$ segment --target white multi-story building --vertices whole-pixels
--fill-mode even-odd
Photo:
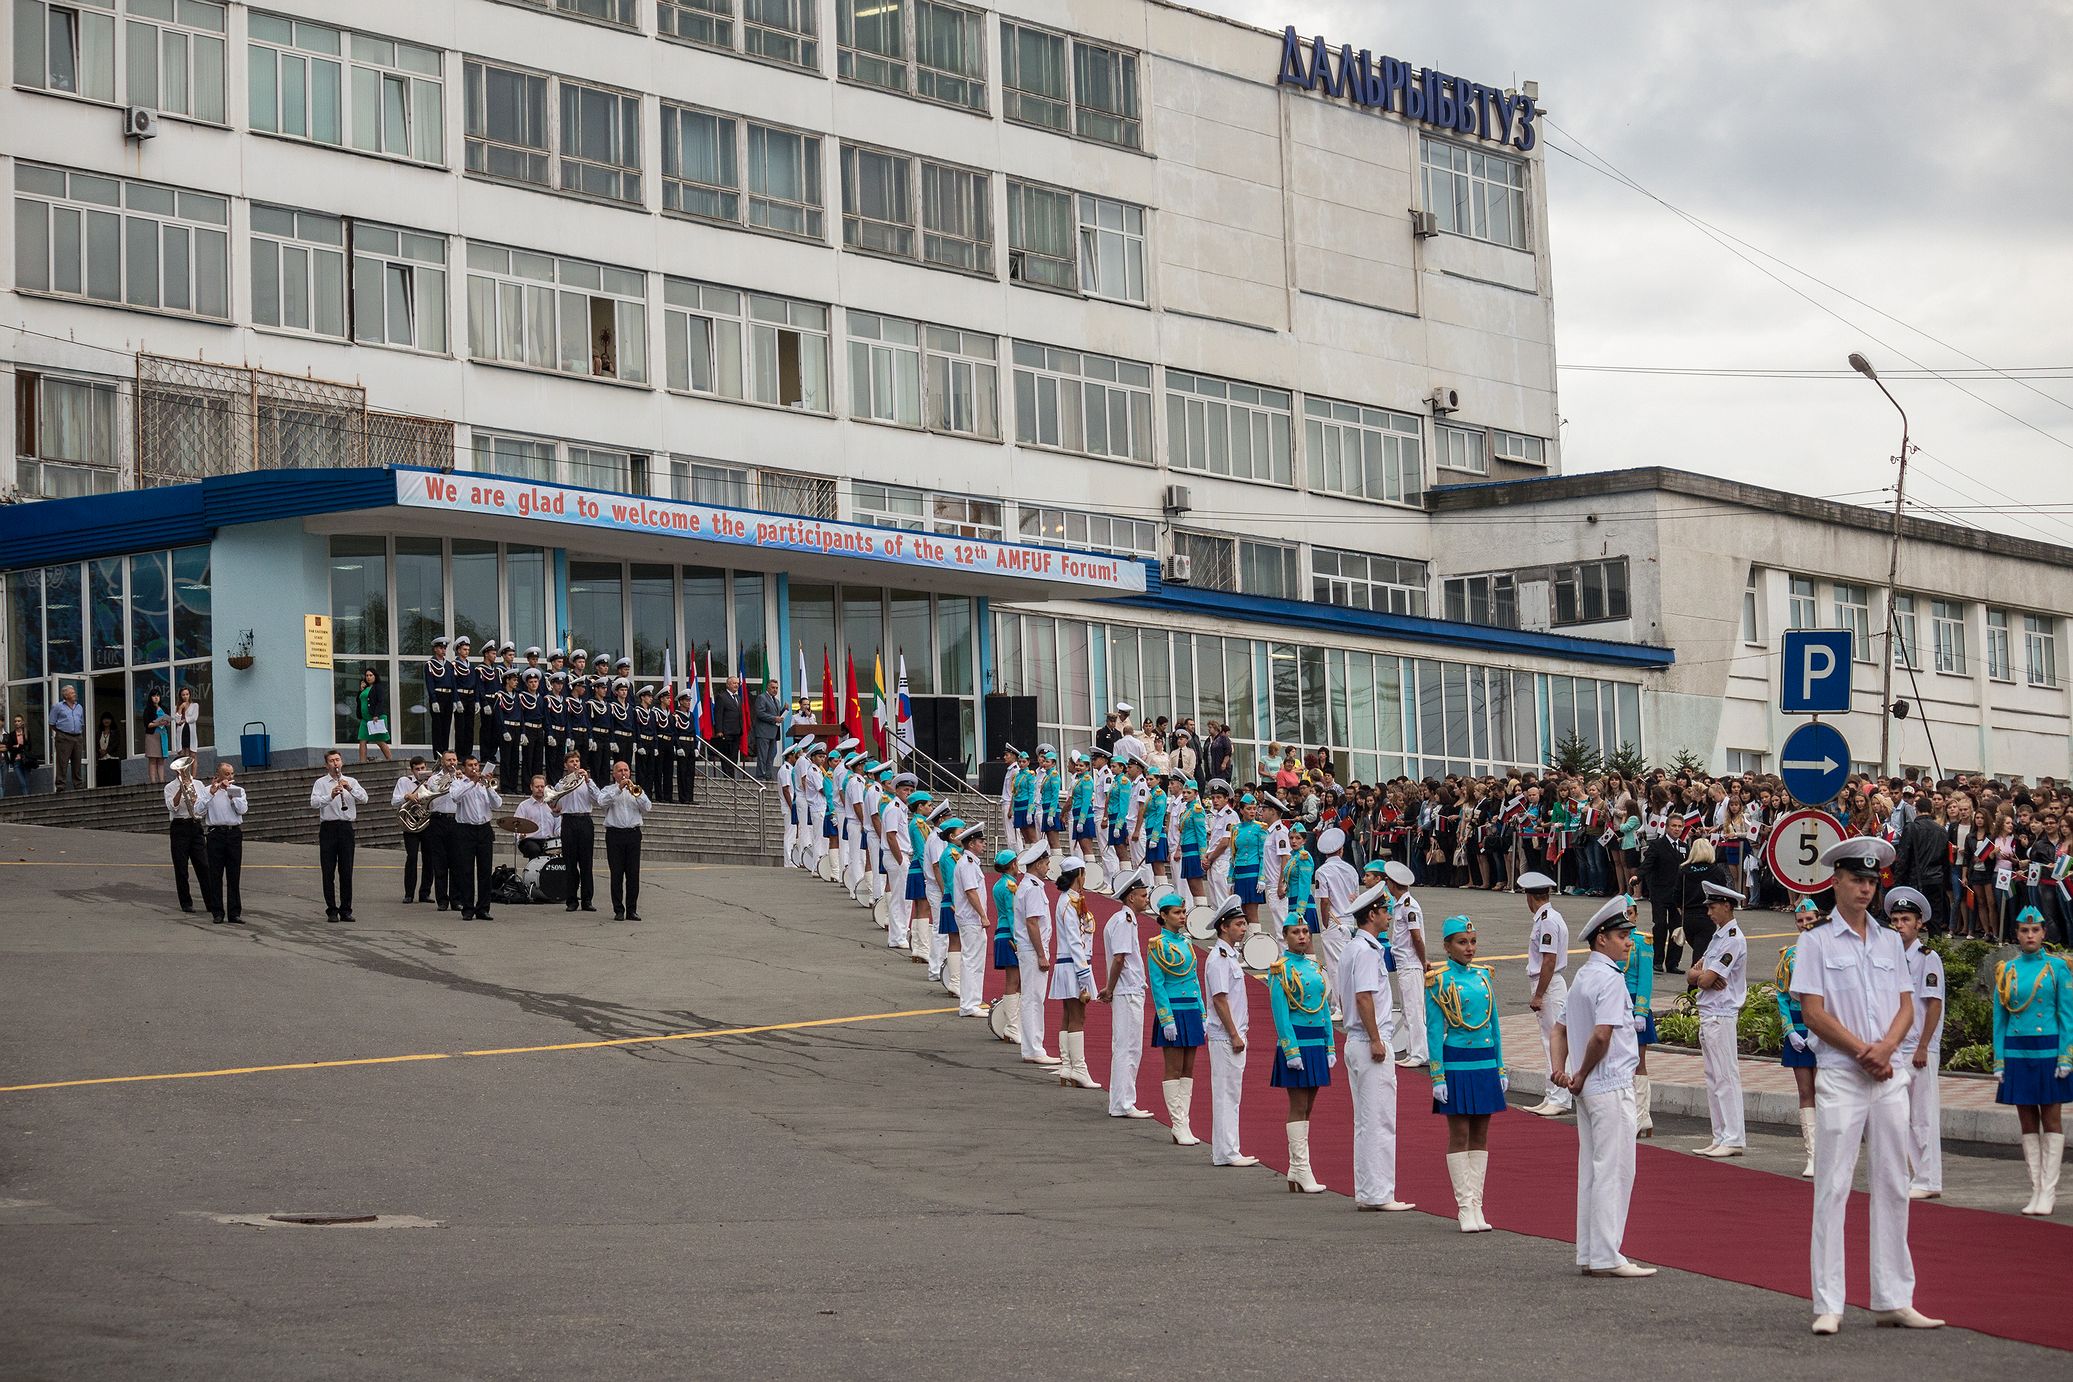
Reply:
[[[1079,743],[1112,701],[1232,724],[1243,766],[1275,742],[1332,747],[1357,778],[1538,764],[1566,733],[1659,756],[1702,739],[1674,630],[1609,619],[1588,601],[1539,627],[1498,627],[1438,575],[1509,566],[1520,529],[1493,528],[1464,565],[1463,521],[1434,521],[1442,487],[1560,477],[1552,295],[1535,85],[1505,91],[1398,56],[1261,31],[1155,0],[374,0],[253,5],[187,0],[13,0],[0,109],[1,256],[14,507],[0,511],[6,707],[40,725],[60,682],[71,681],[137,745],[134,713],[150,686],[193,689],[226,753],[250,720],[292,761],[351,734],[350,688],[370,665],[397,684],[398,739],[426,741],[415,669],[436,633],[625,652],[645,680],[689,660],[817,691],[821,666],[906,669],[946,755],[972,761],[1006,733],[986,694],[1032,697],[1043,737]],[[331,620],[333,668],[310,667],[299,639],[309,615]]]

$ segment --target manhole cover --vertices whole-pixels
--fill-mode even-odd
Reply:
[[[305,1213],[271,1214],[266,1217],[271,1221],[289,1224],[315,1226],[323,1226],[374,1223],[380,1216],[372,1214]]]

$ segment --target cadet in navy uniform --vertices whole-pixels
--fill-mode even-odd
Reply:
[[[611,756],[607,749],[611,726],[611,706],[607,677],[595,674],[588,678],[588,696],[585,702],[584,754],[587,768],[594,782],[609,782]]]
[[[476,756],[485,763],[500,754],[501,747],[498,699],[503,687],[502,669],[496,659],[493,647],[486,647],[475,668],[475,706],[477,717]]]
[[[1631,956],[1634,921],[1625,897],[1616,897],[1599,909],[1583,932],[1583,942],[1590,951],[1566,1000],[1564,1024],[1556,1036],[1556,1066],[1550,1077],[1575,1095],[1578,1132],[1575,1258],[1584,1276],[1645,1279],[1657,1269],[1630,1262],[1621,1252],[1633,1184],[1638,1121],[1633,1081],[1641,1057],[1635,1028],[1644,1021],[1635,1014],[1625,967]]]
[[[653,704],[654,692],[652,687],[642,686],[638,693],[638,702],[632,712],[635,778],[650,799],[661,800],[658,779],[662,765],[661,751],[663,747],[661,734],[663,715]]]
[[[529,783],[532,777],[543,774],[546,761],[547,720],[543,703],[540,673],[535,668],[524,671],[517,702],[520,742],[520,780]]]
[[[631,684],[625,677],[617,677],[612,680],[604,728],[604,750],[602,757],[607,765],[628,762],[630,770],[635,759],[633,709],[630,699]],[[604,780],[610,780],[613,770],[609,765]],[[636,772],[632,780],[637,783],[639,779]]]
[[[561,670],[549,671],[541,701],[541,717],[543,741],[540,751],[543,775],[548,777],[550,785],[558,780],[557,774],[565,753],[567,710],[565,694],[566,676]]]
[[[452,741],[449,749],[461,760],[475,753],[476,670],[470,659],[471,645],[469,638],[463,634],[452,642],[453,658],[448,664],[446,684],[449,690]]]
[[[521,743],[519,674],[513,669],[503,672],[503,685],[499,693],[488,700],[495,708],[497,730],[496,759],[500,780],[504,782],[519,782]]]
[[[424,666],[424,695],[430,718],[431,745],[435,756],[446,751],[451,741],[453,727],[452,672],[446,653],[448,641],[443,635],[432,640],[432,651]]]
[[[680,703],[671,718],[672,761],[674,777],[674,799],[686,803],[695,803],[695,783],[700,739],[697,726],[698,718],[687,695]],[[805,806],[802,798],[799,805],[802,828],[805,820]],[[801,796],[795,786],[795,800]]]

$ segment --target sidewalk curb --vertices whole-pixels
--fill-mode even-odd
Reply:
[[[1941,1108],[1941,1137],[1944,1142],[1962,1142],[2014,1147],[2020,1145],[2020,1125],[2013,1107],[1996,1106],[1990,1109]],[[1797,1133],[1799,1128],[1797,1095],[1766,1091],[1744,1091],[1744,1117],[1748,1123]],[[1651,1108],[1654,1112],[1705,1119],[1709,1108],[1704,1086],[1651,1081]],[[1535,1072],[1513,1071],[1510,1075],[1510,1086],[1515,1093],[1542,1094],[1547,1088],[1546,1076]]]

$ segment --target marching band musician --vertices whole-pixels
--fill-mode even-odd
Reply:
[[[1179,892],[1168,892],[1158,900],[1159,930],[1146,946],[1146,970],[1152,1009],[1153,1045],[1162,1051],[1162,1094],[1174,1143],[1183,1146],[1200,1145],[1190,1128],[1195,1057],[1205,1039],[1200,985],[1193,947],[1185,931],[1187,900]]]
[[[1712,1142],[1694,1154],[1717,1159],[1744,1155],[1746,1140],[1738,1051],[1738,1024],[1747,989],[1747,944],[1734,920],[1734,909],[1744,901],[1740,893],[1709,880],[1704,883],[1707,910],[1713,933],[1705,952],[1688,976],[1699,991],[1697,1002]]]
[[[1178,830],[1178,840],[1180,856],[1179,877],[1184,888],[1195,903],[1200,904],[1207,900],[1207,872],[1203,864],[1208,838],[1208,814],[1193,781],[1183,777],[1181,785],[1182,801]]]
[[[789,869],[798,865],[797,852],[800,835],[801,804],[797,792],[797,765],[801,748],[800,743],[792,742],[783,746],[776,775],[781,808],[785,822],[781,856],[782,866]]]
[[[1530,871],[1519,876],[1518,887],[1525,896],[1531,919],[1526,960],[1532,995],[1528,1004],[1537,1015],[1546,1067],[1553,1073],[1552,1034],[1561,1021],[1568,990],[1565,971],[1570,934],[1565,920],[1550,900],[1556,882],[1543,872]],[[1549,1080],[1542,1102],[1527,1111],[1543,1116],[1557,1116],[1570,1110],[1573,1101],[1569,1091]]]
[[[437,910],[458,909],[460,893],[456,873],[460,852],[459,833],[454,814],[456,804],[449,790],[430,801],[425,839],[426,866],[431,875]],[[438,771],[451,783],[460,780],[459,756],[452,750],[440,756]]]
[[[245,789],[236,785],[233,764],[218,763],[213,780],[201,798],[200,808],[206,831],[207,870],[203,878],[204,897],[214,924],[242,924],[241,892],[242,824],[248,805]]]
[[[1282,930],[1284,953],[1271,969],[1267,985],[1278,1047],[1270,1083],[1286,1091],[1288,1108],[1285,1124],[1289,1164],[1286,1181],[1291,1192],[1322,1193],[1327,1187],[1312,1174],[1309,1151],[1309,1123],[1317,1089],[1328,1086],[1337,1057],[1333,1046],[1327,987],[1324,975],[1311,954],[1311,932],[1306,922],[1296,916]]]
[[[452,640],[453,657],[448,664],[445,686],[451,708],[451,742],[439,751],[443,754],[448,748],[460,759],[475,752],[477,670],[470,658],[472,644],[466,634]]]
[[[1063,824],[1061,813],[1062,780],[1056,749],[1051,744],[1039,745],[1042,773],[1037,799],[1041,820],[1041,830],[1054,854],[1060,849]]]
[[[1117,779],[1112,763],[1111,750],[1098,744],[1089,750],[1090,774],[1093,784],[1091,796],[1092,812],[1089,827],[1094,830],[1099,852],[1107,877],[1112,881],[1119,876],[1118,861],[1109,838],[1109,811]]]
[[[1654,1275],[1657,1269],[1632,1263],[1620,1253],[1633,1186],[1637,1124],[1632,1081],[1639,1058],[1635,1016],[1624,967],[1631,950],[1635,919],[1625,896],[1615,896],[1596,912],[1582,935],[1589,952],[1566,1003],[1564,1025],[1557,1035],[1559,1063],[1550,1076],[1576,1097],[1578,1138],[1575,1254],[1578,1267],[1588,1277],[1642,1278]]]
[[[369,800],[365,789],[357,780],[344,774],[342,755],[335,750],[325,754],[326,773],[315,782],[310,793],[310,806],[319,813],[319,854],[327,923],[352,922],[352,893],[357,809]]]
[[[1360,891],[1359,875],[1342,855],[1347,841],[1344,830],[1334,825],[1321,832],[1316,843],[1323,860],[1316,868],[1313,879],[1313,889],[1318,899],[1319,929],[1335,926],[1351,915],[1352,898]],[[1403,1006],[1407,1013],[1415,1009],[1408,1001]]]
[[[598,802],[604,812],[609,880],[615,920],[639,922],[640,864],[643,820],[654,804],[635,779],[631,765],[623,760],[614,765],[612,783],[598,793]]]
[[[1003,987],[1000,1002],[1008,1004],[1008,1016],[1001,1039],[1019,1044],[1022,1039],[1020,994],[1021,990],[1020,958],[1016,952],[1014,938],[1014,902],[1022,875],[1019,851],[1010,847],[999,850],[993,858],[997,876],[991,890],[992,908],[992,967],[1003,974]]]
[[[1096,773],[1088,767],[1086,757],[1074,750],[1071,757],[1075,772],[1069,798],[1070,841],[1074,853],[1083,855],[1098,850],[1095,818],[1097,813],[1095,801]]]
[[[846,850],[844,885],[851,896],[855,897],[861,885],[866,866],[869,833],[864,811],[868,774],[876,769],[876,763],[860,750],[853,750],[844,762],[845,775],[842,784],[842,821]]]
[[[1489,1118],[1505,1109],[1508,1084],[1493,976],[1490,966],[1475,964],[1478,936],[1468,916],[1456,915],[1442,923],[1442,948],[1447,958],[1426,973],[1424,1002],[1434,1112],[1447,1117],[1447,1165],[1457,1204],[1457,1219],[1461,1232],[1485,1232],[1492,1228],[1482,1213],[1483,1187],[1487,1171]]]
[[[1150,868],[1155,882],[1165,891],[1180,895],[1182,889],[1171,884],[1169,876],[1172,872],[1167,829],[1168,806],[1167,775],[1162,771],[1147,774],[1147,785],[1141,817],[1141,827],[1143,838],[1143,862]]]
[[[485,769],[498,760],[502,745],[501,735],[502,729],[500,698],[504,683],[503,672],[495,645],[489,642],[475,665],[475,695],[474,702],[476,717],[475,753]]]
[[[490,883],[494,853],[493,818],[503,802],[491,776],[486,777],[479,759],[472,755],[461,761],[461,776],[442,800],[451,800],[454,832],[451,859],[453,897],[463,919],[490,920]]]
[[[934,880],[931,903],[935,920],[928,961],[928,977],[931,982],[942,982],[946,963],[956,963],[962,976],[961,938],[956,919],[955,870],[961,852],[956,843],[956,835],[965,828],[961,818],[951,815],[933,828],[924,856]]]
[[[1012,938],[1022,982],[1019,989],[1019,1036],[1022,1062],[1047,1067],[1061,1067],[1062,1060],[1047,1053],[1044,1040],[1045,1007],[1054,955],[1044,936],[1049,924],[1049,903],[1045,878],[1050,851],[1049,843],[1041,838],[1023,850],[1018,859],[1020,870],[1012,905]]]
[[[2063,1104],[2073,1096],[2073,972],[2064,958],[2043,952],[2044,920],[2037,908],[2025,906],[2016,919],[2017,954],[1995,966],[1993,996],[1993,1065],[1999,1080],[1996,1103],[2016,1106],[2032,1194],[2021,1213],[2034,1216],[2052,1214],[2064,1157]]]
[[[1833,869],[1834,909],[1826,922],[1800,936],[1791,984],[1816,1043],[1817,1116],[1814,1200],[1810,1253],[1814,1335],[1836,1334],[1845,1305],[1845,1216],[1861,1144],[1869,1143],[1867,1174],[1870,1199],[1870,1303],[1880,1326],[1935,1329],[1943,1324],[1913,1307],[1914,1270],[1907,1242],[1907,1068],[1892,1061],[1913,1016],[1905,960],[1898,937],[1878,926],[1868,912],[1883,870],[1894,862],[1893,846],[1877,838],[1852,837],[1824,849],[1818,862]]]
[[[1911,1199],[1940,1198],[1942,1182],[1939,1073],[1944,1001],[1944,973],[1942,957],[1922,944],[1922,934],[1931,919],[1931,903],[1921,891],[1904,885],[1890,890],[1885,903],[1887,918],[1903,942],[1915,1010],[1909,1030],[1895,1054],[1909,1067]]]
[[[928,869],[925,858],[932,833],[928,824],[928,812],[935,803],[931,793],[919,789],[907,792],[901,805],[899,833],[901,856],[904,866],[898,898],[893,905],[893,913],[901,938],[901,944],[914,962],[926,964],[934,930],[928,885]]]
[[[1220,907],[1233,893],[1231,884],[1232,856],[1228,842],[1240,823],[1238,812],[1232,807],[1230,783],[1222,779],[1213,779],[1208,785],[1210,802],[1205,861],[1209,899],[1212,905]]]
[[[1094,999],[1094,919],[1085,897],[1084,860],[1073,854],[1062,860],[1058,870],[1060,893],[1052,913],[1054,942],[1052,947],[1048,994],[1061,1000],[1060,1063],[1058,1070],[1061,1087],[1100,1090],[1086,1064],[1084,1027],[1087,1004]]]
[[[564,775],[581,775],[581,783],[558,798],[554,805],[563,844],[561,853],[569,869],[565,905],[566,911],[594,911],[594,815],[599,803],[598,787],[583,765],[583,755],[571,749],[563,757]]]
[[[205,904],[211,897],[203,817],[202,791],[194,781],[194,760],[192,755],[182,755],[180,771],[164,785],[163,798],[168,818],[170,854],[179,906],[184,913],[194,910],[189,874],[190,865],[201,887]]]
[[[544,854],[547,841],[560,839],[561,824],[557,808],[559,803],[550,803],[545,799],[549,784],[543,774],[530,778],[528,796],[518,804],[514,813],[518,818],[529,821],[535,826],[535,831],[519,840],[519,853],[525,857],[534,858]]]
[[[587,713],[584,704],[587,689],[582,678],[563,670],[549,682],[555,689],[555,703],[550,711],[548,724],[549,748],[546,756],[549,763],[564,763],[570,751],[582,752],[587,730]]]
[[[802,825],[808,871],[815,871],[827,849],[824,828],[827,819],[826,790],[827,745],[815,739],[808,741],[800,763],[795,770],[795,788],[803,809]]]
[[[1218,939],[1202,965],[1205,988],[1205,1035],[1210,1061],[1212,1093],[1212,1165],[1241,1167],[1257,1165],[1259,1160],[1240,1151],[1240,1110],[1247,1053],[1246,1037],[1249,1024],[1249,996],[1240,948],[1245,936],[1244,912],[1236,900],[1227,898],[1214,916]]]
[[[631,761],[637,781],[651,801],[661,799],[664,763],[661,751],[663,746],[662,730],[667,726],[666,712],[659,711],[654,703],[654,689],[648,685],[638,689],[637,702],[630,714],[633,755]]]
[[[1800,1002],[1791,989],[1798,948],[1797,943],[1783,947],[1775,970],[1776,998],[1785,1039],[1781,1043],[1780,1064],[1793,1072],[1797,1091],[1798,1115],[1805,1160],[1800,1177],[1811,1179],[1814,1173],[1816,1113],[1816,1060]],[[1793,915],[1797,933],[1802,935],[1825,920],[1812,897],[1802,896],[1795,905]]]
[[[1299,819],[1287,824],[1287,838],[1291,852],[1283,868],[1280,887],[1285,900],[1284,915],[1303,916],[1315,935],[1319,929],[1320,922],[1314,895],[1315,860],[1308,849],[1308,825]]]
[[[494,695],[480,699],[479,704],[494,707],[496,735],[495,759],[500,780],[517,783],[525,780],[521,773],[522,753],[519,696],[519,673],[513,669],[501,673],[502,686]]]
[[[544,774],[546,758],[547,736],[546,708],[543,702],[541,675],[537,665],[537,648],[528,651],[534,657],[534,665],[523,673],[516,706],[519,731],[519,780],[530,781],[533,777]]]
[[[941,935],[937,923],[944,900],[940,867],[944,841],[940,832],[940,823],[949,815],[951,800],[928,801],[925,807],[915,799],[927,799],[930,794],[917,792],[910,797],[911,832],[924,892],[924,899],[910,925],[910,959],[928,967],[930,982],[940,982],[942,956],[947,939]]]
[[[1118,878],[1113,891],[1120,904],[1103,927],[1103,945],[1109,961],[1105,983],[1095,997],[1111,1006],[1111,1056],[1108,1116],[1115,1118],[1150,1119],[1154,1114],[1136,1104],[1137,1077],[1144,1043],[1146,976],[1138,932],[1139,916],[1149,903],[1150,874],[1142,868],[1133,868]]]
[[[1353,1112],[1354,1199],[1357,1211],[1402,1212],[1416,1207],[1395,1197],[1397,1085],[1391,1040],[1394,1023],[1394,1003],[1381,932],[1390,923],[1392,907],[1386,878],[1358,895],[1350,906],[1357,927],[1342,956],[1333,984],[1345,1013],[1345,1059]],[[1305,912],[1291,906],[1288,924],[1308,928]]]
[[[425,663],[423,676],[425,701],[429,711],[431,745],[435,754],[446,752],[451,742],[454,712],[452,666],[447,657],[448,639],[442,635],[432,639],[431,652]]]
[[[910,805],[917,780],[913,775],[901,773],[892,778],[892,791],[884,801],[879,822],[885,857],[886,897],[893,897],[896,885],[899,897],[891,904],[887,935],[887,948],[905,951],[910,948],[911,894],[919,887],[918,864],[912,845]]]
[[[1390,945],[1397,962],[1395,980],[1401,1011],[1408,1015],[1422,1013],[1424,977],[1429,961],[1424,935],[1422,906],[1410,891],[1417,879],[1412,869],[1399,860],[1389,860],[1383,870],[1390,898]],[[1408,1068],[1424,1066],[1429,1060],[1427,1035],[1423,1021],[1408,1020],[1401,1024],[1405,1035],[1404,1053],[1398,1064]]]
[[[1134,870],[1145,864],[1144,816],[1151,789],[1147,778],[1148,764],[1120,739],[1115,752],[1122,775],[1110,795],[1111,841],[1120,862]]]
[[[1003,791],[1009,819],[1007,839],[1010,843],[1027,844],[1033,837],[1037,828],[1034,808],[1037,772],[1029,762],[1028,751],[1009,745],[1009,750],[1014,756],[1004,780]]]
[[[954,857],[946,855],[949,867],[955,934],[949,944],[958,952],[960,1017],[987,1017],[990,1009],[983,996],[985,915],[984,877],[978,851],[983,845],[984,825],[974,823],[962,826],[955,838],[958,846]]]
[[[669,720],[671,762],[675,779],[671,799],[685,803],[695,802],[696,770],[700,739],[698,732],[698,717],[687,696],[680,699]]]

